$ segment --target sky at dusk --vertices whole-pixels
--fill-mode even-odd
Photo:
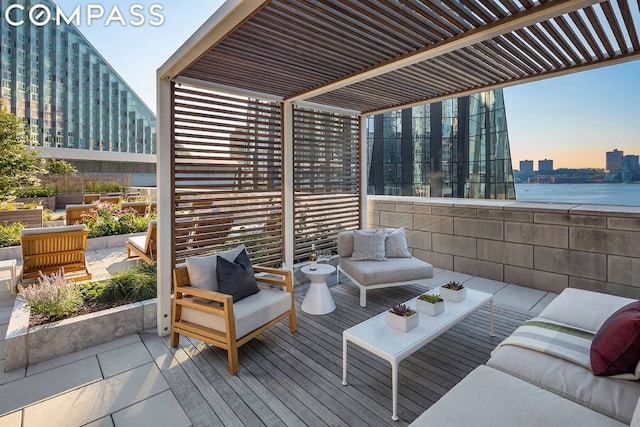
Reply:
[[[628,154],[640,154],[640,60],[618,65],[510,87],[504,89],[508,128],[514,169],[518,169],[520,160],[534,160],[537,170],[537,159],[554,159],[554,168],[605,167],[605,152],[616,148]],[[139,27],[123,26],[117,23],[105,26],[103,20],[90,26],[82,25],[78,28],[108,62],[147,104],[156,112],[156,71],[213,13],[224,2],[220,0],[191,0],[121,1],[105,0],[100,2],[108,12],[116,4],[126,13],[133,3],[143,4],[147,9],[154,4],[162,5],[165,21],[162,26],[155,27],[148,24]],[[57,0],[57,4],[66,12],[86,3],[75,0]]]

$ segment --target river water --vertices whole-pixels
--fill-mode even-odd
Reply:
[[[516,184],[516,197],[518,201],[562,202],[567,203],[599,204],[635,206],[640,206],[640,184],[597,184]]]

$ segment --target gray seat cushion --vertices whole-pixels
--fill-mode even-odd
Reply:
[[[346,258],[340,257],[340,267],[348,274],[364,286],[424,279],[433,277],[433,267],[429,264],[416,258],[395,258],[384,261],[352,261],[350,257]]]
[[[288,292],[266,288],[261,288],[260,292],[245,298],[233,304],[235,320],[236,320],[236,338],[240,338],[269,322],[284,313],[291,308],[291,294]],[[181,319],[219,331],[226,332],[226,327],[223,317],[197,310],[187,307],[183,307]],[[199,301],[205,301],[200,298]]]
[[[533,427],[546,426],[572,426],[589,427],[620,426],[624,425],[614,420],[526,382],[486,366],[479,366],[413,422],[410,426],[438,426],[459,427],[476,426],[498,427],[529,426]]]
[[[640,382],[624,380],[606,377],[598,377],[586,368],[540,352],[516,346],[504,346],[494,352],[487,365],[529,382],[578,403],[595,411],[629,424],[632,418],[637,402],[640,397]]]

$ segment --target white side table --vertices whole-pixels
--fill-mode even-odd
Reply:
[[[334,266],[326,264],[318,264],[316,270],[310,270],[308,265],[302,267],[301,270],[309,279],[311,283],[301,306],[302,310],[310,314],[318,315],[330,313],[335,310],[336,306],[326,283],[326,278],[337,270]]]
[[[16,287],[16,259],[9,259],[0,261],[0,271],[4,271],[8,270],[11,271],[11,293],[15,295]]]

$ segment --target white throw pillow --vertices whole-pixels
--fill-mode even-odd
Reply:
[[[219,288],[217,278],[217,257],[220,256],[228,261],[233,262],[242,251],[246,249],[244,244],[230,250],[210,255],[202,256],[194,256],[186,259],[186,264],[191,286],[202,289],[218,292]]]
[[[385,256],[388,258],[411,258],[412,254],[409,252],[406,237],[405,230],[403,226],[395,230],[387,231],[385,242]]]
[[[365,260],[382,261],[386,261],[385,250],[386,230],[356,230],[354,233],[354,249],[351,258],[352,261],[360,261]]]

